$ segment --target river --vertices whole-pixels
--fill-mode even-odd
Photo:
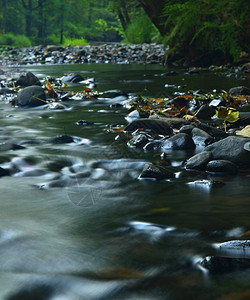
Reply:
[[[127,111],[121,107],[116,107],[95,100],[87,102],[75,101],[69,111],[52,111],[40,109],[24,110],[0,102],[1,141],[13,141],[23,145],[24,149],[0,151],[1,166],[10,166],[15,171],[12,176],[0,177],[1,192],[0,201],[0,298],[8,300],[19,299],[87,300],[120,299],[171,299],[176,300],[205,299],[232,299],[229,294],[249,291],[250,271],[241,271],[211,276],[197,264],[199,259],[215,253],[210,244],[239,238],[244,232],[249,231],[250,195],[249,174],[217,177],[216,181],[223,182],[219,187],[194,183],[186,178],[166,181],[139,181],[138,177],[145,163],[158,154],[129,149],[125,143],[115,139],[118,133],[111,133],[105,130],[109,124],[126,124]],[[249,79],[228,77],[221,73],[206,72],[190,75],[181,70],[178,75],[169,77],[160,75],[167,70],[159,65],[91,65],[48,65],[19,67],[19,72],[31,71],[41,79],[50,76],[61,76],[65,73],[76,73],[96,79],[98,91],[120,89],[132,94],[142,94],[153,97],[163,97],[179,90],[178,85],[185,87],[181,90],[198,89],[206,91],[217,89],[227,90],[235,86],[250,85]],[[53,144],[50,139],[63,134],[79,137],[79,143]],[[181,164],[186,154],[177,151],[170,154],[171,161],[176,165]],[[93,123],[89,126],[76,125],[77,120],[86,120]],[[82,85],[74,85],[67,89],[82,90]],[[166,89],[165,84],[177,86]],[[8,70],[13,73],[17,71],[14,67]],[[51,185],[51,178],[55,179]]]

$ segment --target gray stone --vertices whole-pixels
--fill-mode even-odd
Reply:
[[[15,83],[16,86],[26,87],[36,85],[41,86],[41,82],[39,80],[33,73],[29,72],[25,75],[21,75],[17,81]]]
[[[213,158],[212,152],[208,151],[203,151],[199,153],[188,159],[186,163],[186,169],[192,169],[204,171],[205,170],[208,163],[208,162],[212,160]]]
[[[128,144],[130,147],[143,148],[149,141],[146,135],[144,134],[137,134],[139,135],[135,135],[131,140],[129,140]]]
[[[213,142],[214,140],[212,136],[210,135],[205,131],[199,128],[193,128],[192,132],[192,137],[194,142],[197,146],[201,146],[204,147]]]
[[[189,134],[183,133],[179,133],[162,142],[161,150],[164,152],[170,149],[177,150],[187,150],[194,149],[195,147],[195,145],[192,139]]]
[[[19,107],[20,106],[32,107],[44,105],[46,104],[46,95],[43,88],[38,86],[29,86],[31,87],[27,87],[20,91],[19,90],[17,97]]]
[[[165,135],[169,135],[173,133],[173,131],[168,122],[164,120],[160,119],[155,119],[141,118],[130,123],[130,124],[126,126],[125,131],[129,132],[133,132],[138,129],[141,128],[142,128],[145,130],[149,130],[153,133]]]
[[[164,180],[162,179],[174,178],[175,176],[173,172],[166,167],[155,165],[153,163],[149,163],[144,166],[143,170],[139,176],[139,179],[143,178],[144,179],[148,178],[149,179]]]
[[[231,88],[229,91],[229,93],[237,96],[244,95],[250,95],[250,88],[243,86],[239,86],[237,87]]]
[[[237,166],[233,163],[231,161],[225,160],[211,160],[207,165],[206,170],[210,172],[216,172],[225,173],[236,174],[237,172]]]
[[[243,168],[249,167],[250,165],[250,152],[244,149],[245,144],[250,141],[250,138],[246,138],[233,136],[229,136],[229,137],[214,143],[208,146],[203,150],[212,152],[214,160],[228,160]]]

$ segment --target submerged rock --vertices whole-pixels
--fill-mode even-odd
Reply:
[[[250,259],[244,258],[220,257],[222,256],[209,256],[205,258],[200,262],[200,265],[206,269],[212,274],[218,274],[231,272],[243,270],[248,269],[250,268]]]

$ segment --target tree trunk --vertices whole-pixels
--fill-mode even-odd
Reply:
[[[164,5],[164,0],[137,0],[143,8],[147,15],[148,15],[152,22],[156,27],[159,31],[162,36],[163,36],[166,34],[167,30],[166,25],[165,27],[166,19],[166,18],[162,16]]]

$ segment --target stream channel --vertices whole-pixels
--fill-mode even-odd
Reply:
[[[115,107],[101,101],[70,101],[71,110],[16,109],[4,103],[0,102],[1,141],[11,140],[23,145],[24,149],[0,151],[1,166],[10,164],[19,171],[12,176],[0,177],[0,299],[11,300],[15,299],[92,300],[172,299],[182,300],[231,299],[230,294],[250,291],[250,270],[211,275],[198,265],[199,259],[216,253],[211,244],[239,238],[241,234],[250,230],[250,194],[249,175],[243,174],[214,178],[224,184],[215,187],[204,184],[192,184],[187,178],[162,181],[137,180],[144,164],[159,154],[129,148],[126,144],[115,140],[117,134],[104,130],[111,124],[127,124],[125,118],[128,112],[122,107]],[[176,87],[166,88],[164,84],[185,85],[184,91],[200,89],[206,91],[221,89],[228,91],[231,87],[250,84],[249,79],[229,77],[222,73],[206,72],[190,75],[181,70],[176,76],[159,76],[167,70],[159,65],[134,65],[91,64],[87,65],[58,65],[20,66],[18,71],[24,73],[30,71],[43,80],[46,76],[59,77],[66,73],[77,73],[87,78],[95,77],[98,91],[120,89],[133,95],[141,94],[152,97],[164,97],[180,90]],[[53,144],[51,139],[64,134],[79,137],[79,143]],[[169,154],[173,164],[178,165],[193,154],[176,151]],[[80,120],[92,122],[89,126],[80,126],[75,123]],[[67,89],[84,90],[83,85],[75,84]],[[62,180],[53,186],[48,184],[56,176]],[[18,70],[13,67],[8,71],[14,73]]]

